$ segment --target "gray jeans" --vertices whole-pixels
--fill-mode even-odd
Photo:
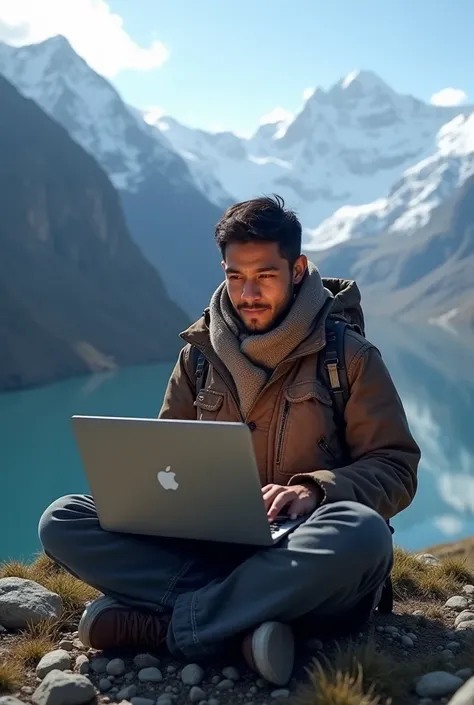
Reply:
[[[307,520],[276,546],[263,549],[179,539],[157,538],[107,532],[101,529],[92,497],[73,495],[60,498],[47,509],[40,520],[39,535],[46,553],[73,574],[105,594],[126,605],[171,614],[168,645],[174,655],[192,659],[215,655],[227,643],[266,620],[296,622],[303,617],[311,617],[316,623],[349,612],[383,583],[392,568],[393,551],[391,534],[385,522],[375,511],[355,502],[338,502],[320,507]]]

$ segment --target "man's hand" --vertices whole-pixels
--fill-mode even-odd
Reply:
[[[322,499],[322,491],[317,486],[305,485],[282,486],[274,484],[269,484],[262,488],[263,497],[269,521],[273,521],[286,507],[289,518],[294,519],[301,515],[310,514],[318,507]]]

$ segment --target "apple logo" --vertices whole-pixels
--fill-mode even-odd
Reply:
[[[164,471],[159,471],[157,475],[157,479],[160,485],[166,490],[177,490],[179,486],[175,479],[175,473],[171,471],[171,466],[167,466]]]

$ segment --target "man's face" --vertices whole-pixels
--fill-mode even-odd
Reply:
[[[226,276],[227,290],[232,304],[248,331],[261,333],[270,329],[286,309],[292,297],[294,286],[300,282],[306,270],[307,260],[304,254],[300,256],[291,270],[288,261],[281,256],[277,243],[235,243],[227,246],[223,266]]]

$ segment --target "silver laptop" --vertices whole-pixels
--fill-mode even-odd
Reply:
[[[72,426],[101,525],[105,530],[149,535],[268,546],[277,542],[303,521],[304,516],[293,520],[282,516],[270,525],[265,509],[250,431],[244,423],[144,419],[118,417],[72,416]]]

